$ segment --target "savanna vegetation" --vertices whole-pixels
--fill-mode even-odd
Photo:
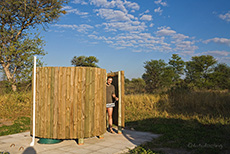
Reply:
[[[159,138],[153,140],[130,151],[129,153],[230,153],[230,95],[229,91],[230,87],[230,67],[224,63],[220,63],[213,57],[209,55],[193,56],[191,60],[186,62],[177,54],[173,54],[167,63],[163,60],[151,60],[144,62],[145,72],[141,78],[125,79],[125,115],[126,127],[131,129],[161,134]],[[36,0],[17,1],[11,0],[0,1],[0,52],[0,67],[3,77],[0,83],[0,135],[6,135],[25,131],[29,130],[30,125],[31,107],[32,103],[31,80],[33,57],[35,55],[41,57],[46,54],[43,49],[45,43],[37,33],[31,33],[30,29],[34,29],[37,25],[41,25],[46,29],[48,24],[58,19],[62,13],[66,12],[62,10],[62,6],[68,1],[64,0],[54,0],[50,1]],[[87,57],[83,56],[75,57],[70,61],[73,66],[97,67],[98,59],[92,56]],[[42,67],[42,62],[38,59],[38,65]]]
[[[230,74],[230,67],[225,64],[219,63],[212,56],[206,55],[192,57],[190,62],[184,62],[178,55],[174,54],[167,64],[162,60],[152,60],[145,62],[144,67],[146,71],[141,78],[135,78],[131,80],[127,79],[125,83],[126,93],[125,99],[126,105],[126,126],[129,128],[142,131],[148,131],[153,133],[162,134],[159,138],[132,150],[128,153],[216,153],[230,153],[230,141],[229,137],[230,127],[230,95],[229,90]]]
[[[125,96],[126,107],[125,114],[126,126],[127,128],[142,131],[146,131],[158,134],[163,134],[159,138],[155,139],[148,143],[140,146],[135,149],[130,151],[130,153],[211,153],[229,153],[230,141],[229,137],[230,133],[230,123],[229,110],[230,108],[229,103],[230,95],[228,91],[199,91],[187,92],[175,91],[164,94],[131,94]]]
[[[225,64],[212,63],[208,68],[206,63],[205,67],[201,67],[202,62],[196,63],[194,59],[199,59],[199,57],[192,58],[191,62],[183,62],[178,55],[173,55],[173,59],[177,59],[181,62],[179,66],[175,65],[175,61],[169,60],[171,64],[167,64],[162,60],[152,60],[145,62],[146,71],[141,78],[129,80],[125,78],[125,86],[126,90],[125,101],[125,120],[127,129],[151,132],[162,135],[158,138],[153,140],[130,151],[129,153],[208,153],[230,153],[230,138],[230,104],[229,106],[230,95],[229,90],[227,85],[229,81],[229,67]],[[0,99],[0,135],[4,135],[21,132],[29,130],[30,124],[31,106],[32,98],[31,87],[24,91],[26,88],[21,85],[21,92],[10,92],[10,86],[2,81],[1,84],[2,89]],[[187,69],[187,63],[193,63],[192,67],[199,66],[198,68],[206,68],[197,70],[189,66],[189,72]],[[3,121],[13,121],[9,124],[4,124]],[[201,56],[201,59],[210,58],[209,56]]]

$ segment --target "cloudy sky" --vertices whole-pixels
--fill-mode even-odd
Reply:
[[[42,59],[47,66],[72,66],[71,61],[74,56],[96,56],[99,60],[98,66],[105,69],[109,72],[112,71],[124,70],[126,77],[130,79],[141,77],[144,72],[144,62],[151,60],[156,60],[163,59],[167,63],[173,53],[179,54],[185,62],[190,60],[192,56],[197,56],[209,54],[215,57],[219,63],[225,63],[230,64],[230,0],[71,0],[63,9],[68,13],[61,17],[58,21],[50,25],[48,31],[42,31],[41,34],[46,42],[45,51],[49,53]]]

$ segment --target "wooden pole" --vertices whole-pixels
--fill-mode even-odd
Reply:
[[[119,71],[118,74],[118,99],[119,97],[118,104],[118,134],[122,134],[121,127],[121,117],[122,119],[121,114],[121,103],[122,97],[121,82],[121,71]]]

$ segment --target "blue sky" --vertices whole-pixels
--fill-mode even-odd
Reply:
[[[185,62],[190,60],[192,56],[197,56],[209,54],[215,57],[219,63],[223,63],[230,64],[230,0],[72,0],[63,8],[67,13],[60,18],[57,22],[50,24],[47,31],[42,31],[41,34],[46,42],[45,50],[48,54],[44,56],[43,60],[46,66],[72,66],[71,61],[74,56],[96,56],[99,60],[98,66],[107,70],[107,72],[125,70],[125,76],[129,79],[141,77],[144,72],[144,62],[151,60],[156,60],[163,59],[166,63],[170,59],[172,54],[179,54]]]

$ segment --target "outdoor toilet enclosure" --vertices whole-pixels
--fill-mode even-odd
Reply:
[[[35,89],[36,96],[35,104],[36,108],[35,115],[35,136],[40,138],[57,139],[81,139],[90,137],[103,135],[106,131],[106,82],[107,74],[105,69],[90,67],[36,67],[36,91]],[[119,129],[123,126],[124,128],[124,113],[118,112],[116,110],[115,114],[118,113],[114,121],[119,121]],[[117,105],[120,111],[124,112],[124,105]],[[121,104],[123,97],[120,92],[121,98],[117,104]],[[31,126],[30,134],[33,135],[33,130]],[[33,123],[33,119],[31,117],[31,124]],[[119,81],[123,80],[121,76]],[[116,90],[120,86],[116,86]]]

